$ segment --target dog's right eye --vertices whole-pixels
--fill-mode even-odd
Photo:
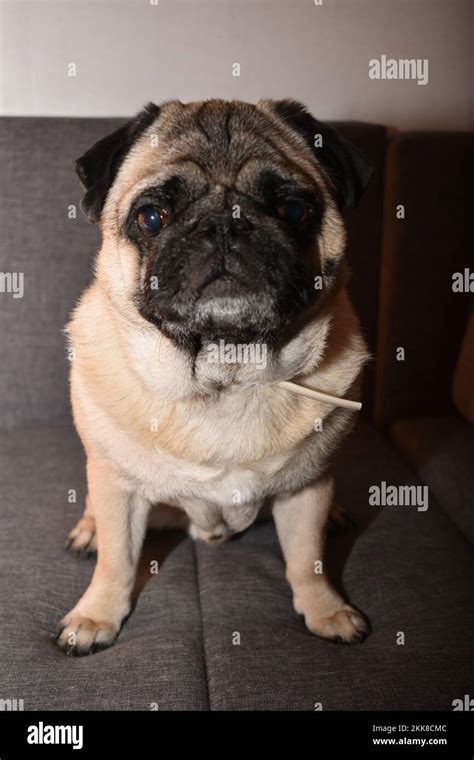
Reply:
[[[145,235],[152,236],[156,235],[169,221],[168,213],[166,210],[153,205],[146,205],[137,212],[136,220],[139,228]]]
[[[308,218],[309,212],[309,208],[305,203],[297,201],[288,200],[278,206],[277,211],[278,216],[289,224],[294,226],[302,223]]]

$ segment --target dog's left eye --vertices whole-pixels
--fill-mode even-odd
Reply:
[[[298,201],[286,201],[278,206],[276,210],[279,217],[286,222],[292,225],[300,224],[308,219],[309,209],[307,205]]]
[[[169,222],[168,214],[166,210],[153,205],[148,205],[141,208],[138,212],[136,217],[138,226],[142,232],[148,235],[155,235]]]

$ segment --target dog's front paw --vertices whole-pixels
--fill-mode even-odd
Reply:
[[[67,654],[73,656],[82,656],[91,654],[111,646],[115,642],[121,626],[104,620],[95,620],[81,615],[72,611],[61,621],[55,640],[59,648]]]
[[[294,604],[296,611],[304,616],[305,622],[309,631],[319,637],[333,641],[337,643],[354,644],[362,642],[370,632],[370,625],[366,617],[335,594],[328,599],[326,594],[318,599],[318,595],[306,589],[301,595],[295,595]]]
[[[94,517],[86,513],[79,521],[75,527],[70,533],[66,545],[67,549],[79,555],[88,557],[96,553],[97,549],[96,530],[96,525]]]
[[[338,643],[349,644],[354,644],[362,642],[366,637],[370,631],[370,626],[365,616],[349,605],[345,605],[344,607],[331,614],[322,616],[317,614],[305,615],[305,621],[308,628],[312,633],[318,636]]]

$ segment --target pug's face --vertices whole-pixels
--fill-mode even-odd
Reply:
[[[292,326],[314,312],[336,286],[344,249],[344,229],[340,213],[343,204],[355,204],[370,178],[371,169],[364,157],[330,128],[312,118],[301,105],[290,101],[263,101],[256,105],[214,100],[184,105],[173,101],[160,107],[150,104],[136,118],[92,147],[78,162],[77,170],[87,191],[82,206],[91,220],[101,222],[104,244],[101,254],[113,290],[122,288],[121,300],[179,345],[196,350],[205,342],[223,339],[227,342],[277,342]],[[123,282],[118,282],[117,267]]]

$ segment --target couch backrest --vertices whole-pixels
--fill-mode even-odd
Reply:
[[[469,421],[474,425],[474,309],[473,307],[468,323],[459,355],[453,382],[453,401],[458,411]]]
[[[35,118],[0,118],[0,273],[22,273],[24,277],[24,296],[16,299],[12,293],[0,293],[0,426],[7,427],[44,421],[65,422],[69,421],[68,367],[62,330],[79,295],[90,278],[94,253],[99,245],[98,229],[86,223],[78,207],[82,192],[74,170],[74,161],[97,140],[120,125],[121,119]],[[351,291],[372,350],[375,350],[380,249],[383,170],[385,154],[386,134],[384,127],[355,123],[336,124],[346,136],[371,157],[376,166],[375,180],[357,210],[348,215],[350,237],[349,257],[353,275]],[[371,380],[369,376],[365,398],[370,409]],[[71,205],[78,209],[75,217],[70,214]]]
[[[91,262],[99,241],[98,230],[85,222],[79,208],[81,188],[74,171],[74,161],[93,142],[116,126],[113,119],[1,118],[0,123],[0,192],[2,200],[0,207],[0,272],[18,272],[24,274],[24,297],[16,299],[10,294],[0,293],[1,348],[0,371],[0,425],[32,424],[44,420],[62,421],[68,419],[69,411],[65,341],[62,331],[68,315],[81,291],[91,276]],[[77,208],[77,218],[70,218],[67,211],[72,204]]]
[[[472,176],[474,165],[474,135],[467,133],[399,133],[391,141],[387,157],[387,171],[384,200],[384,239],[383,243],[376,378],[375,419],[381,427],[403,418],[453,412],[452,393],[453,378],[467,323],[472,295],[468,285],[455,286],[453,276],[473,270],[473,252],[472,211],[474,199]]]
[[[348,244],[347,255],[351,272],[349,291],[351,299],[360,318],[363,331],[373,358],[364,373],[363,408],[362,412],[364,416],[372,416],[373,408],[376,351],[377,345],[379,305],[379,289],[381,266],[383,211],[386,154],[388,147],[388,133],[385,127],[354,122],[334,123],[336,128],[371,160],[374,166],[374,175],[368,188],[357,208],[347,210],[346,215],[348,234]]]

